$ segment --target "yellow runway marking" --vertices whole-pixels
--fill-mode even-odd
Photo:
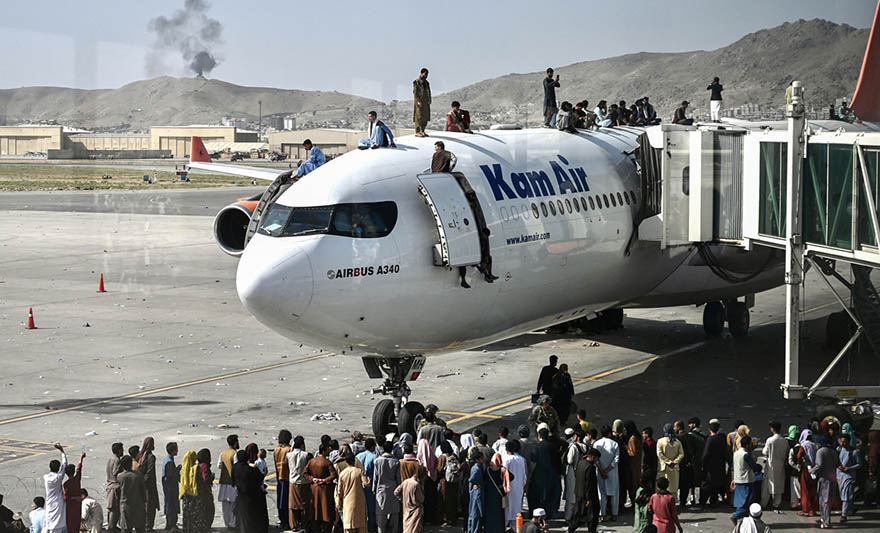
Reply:
[[[234,372],[154,389],[150,389],[107,399],[95,401],[55,410],[41,412],[18,417],[0,420],[0,425],[5,425],[48,416],[109,404],[125,400],[134,399],[198,385],[276,369],[284,367],[308,362],[336,355],[332,351],[325,354],[317,354],[294,360],[277,363],[261,367]]]
[[[573,380],[574,386],[589,382],[597,382],[610,383],[611,381],[602,379],[611,375],[640,366],[648,364],[659,358],[695,349],[706,344],[706,341],[701,341],[681,347],[661,355],[654,356],[623,366],[586,377]],[[516,399],[472,413],[448,412],[441,412],[445,414],[455,415],[459,417],[447,421],[447,425],[474,418],[501,418],[501,416],[488,414],[496,411],[522,403],[531,402],[531,395]],[[804,315],[811,313],[836,305],[836,300],[803,311]],[[751,324],[757,326],[767,324],[771,319],[768,319]]]
[[[489,415],[493,412],[522,403],[531,402],[531,395],[519,398],[472,413],[463,413],[457,418],[447,421],[447,424],[456,423],[473,418],[493,417],[496,418],[502,418],[497,415]],[[654,356],[626,365],[605,371],[586,377],[573,380],[573,384],[577,385],[592,381],[596,381],[608,376],[633,368],[651,363],[661,356]]]
[[[499,419],[503,417],[496,415],[487,415],[489,414],[478,415],[471,413],[460,412],[454,411],[438,411],[438,414],[460,416],[477,416],[482,418],[495,419]]]

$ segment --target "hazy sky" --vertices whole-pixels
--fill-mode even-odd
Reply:
[[[242,85],[305,89],[337,90],[387,101],[411,96],[411,83],[421,66],[430,67],[433,90],[438,93],[511,72],[531,72],[581,61],[643,51],[661,52],[716,49],[731,43],[748,33],[798,19],[822,18],[859,27],[870,27],[877,0],[737,0],[731,1],[683,0],[598,2],[590,0],[486,0],[422,2],[388,0],[376,2],[337,0],[324,1],[270,0],[262,2],[203,0],[210,4],[207,14],[222,23],[222,42],[211,50],[220,62],[209,76]],[[137,2],[127,0],[45,1],[4,0],[0,31],[0,88],[41,85],[87,88],[112,88],[152,76],[147,63],[155,38],[148,28],[150,20],[160,15],[171,17],[184,0]],[[190,76],[179,53],[159,53],[164,67],[158,71],[173,76]]]

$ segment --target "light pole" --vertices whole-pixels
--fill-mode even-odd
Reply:
[[[258,133],[258,142],[261,142],[262,134],[261,136],[262,126],[262,104],[261,100],[258,100],[259,112]]]

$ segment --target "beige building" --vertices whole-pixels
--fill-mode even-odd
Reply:
[[[249,131],[240,131],[236,127],[218,126],[155,126],[150,128],[150,147],[154,150],[170,150],[175,158],[187,157],[190,153],[191,136],[200,136],[203,142],[222,142],[226,143],[249,142],[258,142],[257,133]]]
[[[320,128],[314,129],[274,132],[268,135],[269,149],[283,153],[289,158],[300,159],[307,157],[302,145],[304,140],[309,139],[328,156],[335,156],[356,149],[359,140],[367,136],[366,131],[351,129]],[[414,133],[414,129],[391,129],[395,138],[402,135],[410,135]]]
[[[45,152],[69,148],[67,139],[62,126],[0,126],[0,156],[22,156],[34,152]]]
[[[145,134],[115,134],[90,133],[86,134],[73,134],[68,136],[70,146],[74,151],[77,158],[84,157],[88,157],[89,152],[106,150],[123,151],[146,151],[150,150],[150,136]]]

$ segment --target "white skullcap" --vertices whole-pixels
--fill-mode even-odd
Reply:
[[[757,518],[761,516],[762,514],[762,506],[758,503],[752,503],[749,507],[749,512],[751,517]]]
[[[712,418],[709,422],[709,424],[717,423],[720,424],[720,421],[716,418]]]
[[[393,432],[389,432],[385,437],[386,441],[391,442],[393,442],[396,436],[397,435]]]
[[[549,425],[546,423],[542,423],[537,426],[537,431],[539,431],[542,429],[547,429],[549,432]]]
[[[574,435],[575,432],[573,428],[566,428],[564,431],[565,435],[568,436]]]
[[[546,513],[544,509],[542,508],[535,508],[533,511],[533,517],[545,517]]]

